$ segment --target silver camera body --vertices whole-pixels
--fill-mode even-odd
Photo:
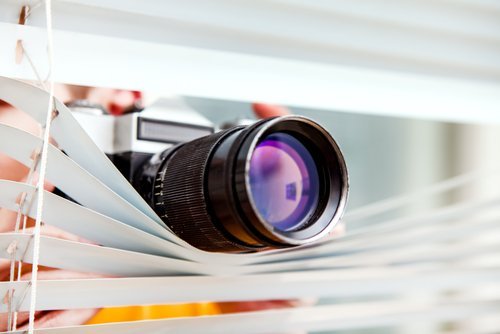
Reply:
[[[138,167],[155,154],[162,152],[175,145],[193,140],[214,133],[215,129],[213,123],[179,100],[175,99],[162,98],[143,110],[131,112],[117,116],[108,114],[101,106],[89,104],[85,101],[78,101],[68,105],[76,119],[102,151],[108,156],[127,179],[131,182]]]

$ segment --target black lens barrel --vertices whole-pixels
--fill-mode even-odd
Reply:
[[[341,151],[329,133],[316,123],[306,118],[298,116],[285,116],[261,121],[247,127],[237,127],[179,145],[154,157],[144,167],[135,185],[170,229],[181,238],[194,246],[207,251],[232,252],[250,251],[268,248],[288,247],[314,241],[326,235],[340,219],[345,207],[348,188],[347,170]],[[253,151],[261,139],[274,132],[284,132],[298,139],[309,151],[314,158],[320,179],[319,193],[319,202],[307,224],[296,230],[284,231],[277,229],[262,218],[253,202],[248,178],[250,161]]]

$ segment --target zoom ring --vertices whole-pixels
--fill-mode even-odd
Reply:
[[[211,152],[225,132],[221,132],[216,135],[199,139],[185,144],[178,148],[167,160],[159,172],[155,182],[155,210],[175,234],[195,247],[209,251],[239,251],[247,249],[227,239],[225,235],[217,228],[217,223],[209,212],[205,186],[205,173]]]

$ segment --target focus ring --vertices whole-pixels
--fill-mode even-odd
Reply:
[[[204,184],[206,167],[209,162],[211,152],[217,145],[226,132],[224,131],[215,135],[198,139],[187,143],[178,148],[167,160],[160,170],[155,181],[155,210],[175,234],[195,247],[209,251],[239,251],[248,249],[231,241],[217,228],[218,224],[210,214],[207,205],[206,189]]]

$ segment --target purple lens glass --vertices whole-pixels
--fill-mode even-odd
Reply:
[[[266,137],[256,146],[250,161],[249,177],[252,199],[261,217],[278,230],[287,231],[299,229],[315,211],[318,204],[319,192],[319,179],[317,167],[312,156],[303,144],[294,137],[286,133],[277,132]]]

